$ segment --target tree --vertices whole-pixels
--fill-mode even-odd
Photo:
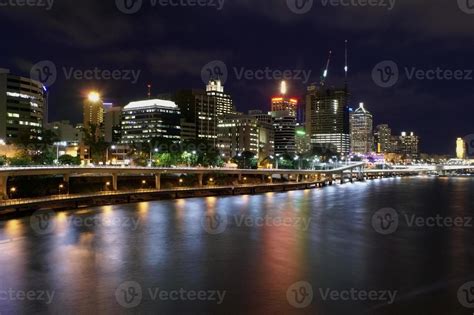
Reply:
[[[30,155],[26,154],[24,153],[26,152],[20,152],[14,157],[9,159],[9,164],[12,166],[28,166],[33,164],[33,161]]]
[[[80,165],[81,163],[80,156],[74,157],[70,155],[66,154],[59,157],[59,161],[58,161],[60,165]]]

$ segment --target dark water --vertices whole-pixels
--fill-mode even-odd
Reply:
[[[217,197],[152,202],[102,207],[54,214],[42,213],[29,218],[0,222],[0,314],[46,313],[65,314],[129,313],[152,314],[215,313],[240,314],[472,314],[474,310],[464,307],[461,303],[474,307],[474,290],[468,282],[474,280],[474,223],[468,219],[474,215],[474,179],[421,177],[409,179],[388,179],[328,187],[321,189],[249,196]],[[421,225],[432,222],[425,218],[438,215],[451,220],[429,227]],[[417,225],[411,221],[413,214],[418,220]]]

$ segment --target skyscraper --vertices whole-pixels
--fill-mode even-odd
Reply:
[[[373,151],[373,117],[371,113],[364,108],[364,104],[360,103],[358,108],[353,112],[351,113],[350,118],[351,144],[351,152],[355,154],[367,154]]]
[[[290,98],[286,96],[287,90],[286,82],[282,81],[280,89],[280,96],[271,98],[271,115],[273,119],[274,139],[275,154],[296,154],[295,139],[296,118],[297,106],[298,101],[294,98]]]
[[[226,114],[231,114],[235,113],[235,108],[233,104],[232,99],[230,95],[224,92],[224,87],[219,79],[215,80],[210,80],[206,88],[206,95],[216,98],[216,115],[219,117]]]
[[[311,137],[312,146],[317,145],[334,146],[338,153],[345,155],[349,153],[350,145],[349,116],[349,111],[348,104],[349,94],[346,88],[328,88],[322,85],[312,84],[307,88],[306,103],[306,128]]]
[[[386,124],[380,124],[382,125],[377,125],[375,133],[375,139],[376,151],[377,153],[381,153],[394,152],[391,143],[392,132],[388,125]]]
[[[218,125],[218,136],[219,150],[228,157],[233,157],[240,153],[247,151],[247,152],[251,152],[258,156],[259,152],[259,129],[258,120],[253,116],[237,114],[228,114],[223,116],[222,116]]]
[[[400,138],[399,136],[400,142],[400,153],[406,155],[411,158],[415,158],[418,157],[419,151],[419,137],[414,134],[414,132],[406,133],[408,132],[402,132]]]
[[[466,144],[463,138],[457,138],[456,143],[456,157],[459,159],[465,159],[466,157]]]
[[[92,125],[99,127],[103,123],[104,115],[104,107],[103,102],[98,92],[90,92],[87,97],[84,101],[83,112],[83,124],[85,129],[88,129]]]
[[[25,141],[37,139],[41,139],[41,137],[44,121],[44,112],[46,101],[46,90],[41,83],[30,79],[10,74],[8,70],[0,69],[0,140],[8,142],[21,140]],[[26,145],[29,143],[22,143]]]
[[[206,140],[216,145],[217,143],[217,125],[218,121],[217,114],[217,98],[213,95],[208,95],[204,90],[189,89],[191,90],[181,90],[175,93],[172,99],[178,106],[182,115],[182,124],[186,127],[185,132],[185,138],[190,139],[194,129],[194,139]]]

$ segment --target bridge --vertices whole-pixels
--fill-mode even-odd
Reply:
[[[23,167],[6,167],[0,168],[0,200],[9,200],[8,179],[12,177],[25,176],[62,176],[63,182],[65,186],[69,185],[69,181],[72,176],[99,176],[110,177],[110,191],[119,191],[118,180],[119,176],[154,176],[154,190],[161,190],[161,178],[162,174],[180,175],[184,174],[188,175],[193,174],[197,176],[198,187],[203,187],[203,180],[205,176],[213,176],[221,174],[236,176],[241,184],[243,176],[262,176],[262,184],[273,184],[274,176],[286,176],[296,182],[313,182],[332,181],[338,179],[343,183],[346,177],[352,180],[354,176],[362,180],[367,177],[372,177],[428,173],[436,173],[443,176],[450,171],[469,170],[474,172],[474,165],[433,165],[388,167],[383,169],[367,169],[364,162],[353,162],[349,163],[318,164],[312,169],[246,169],[224,168],[184,167],[170,168],[148,167],[88,166],[45,166]]]
[[[266,179],[268,183],[273,183],[273,175],[285,175],[290,176],[298,182],[304,178],[312,177],[320,180],[322,176],[329,176],[337,174],[344,174],[345,172],[363,174],[364,163],[351,163],[349,164],[341,164],[321,165],[321,169],[314,170],[264,169],[246,169],[224,168],[185,167],[171,168],[145,167],[126,167],[104,166],[93,167],[67,166],[58,167],[52,166],[18,167],[8,167],[0,168],[0,199],[8,200],[8,179],[12,177],[25,176],[62,176],[64,184],[68,186],[69,180],[72,176],[110,176],[110,187],[112,191],[118,191],[118,177],[130,175],[141,176],[154,176],[155,180],[155,190],[161,190],[161,176],[164,174],[192,174],[197,175],[198,183],[199,188],[203,186],[203,179],[205,175],[214,176],[218,174],[234,175],[238,177],[239,182],[242,181],[242,177],[248,175],[261,175],[262,179]]]

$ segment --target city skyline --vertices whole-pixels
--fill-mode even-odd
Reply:
[[[465,71],[470,70],[463,61],[474,52],[464,46],[460,49],[462,41],[471,39],[469,28],[473,18],[461,10],[455,2],[432,5],[426,1],[396,3],[392,10],[381,7],[325,7],[316,2],[312,9],[303,14],[295,14],[284,1],[272,4],[244,1],[226,2],[221,10],[203,7],[191,8],[144,8],[133,14],[123,14],[114,3],[98,3],[90,1],[72,4],[67,2],[55,3],[51,10],[36,8],[11,8],[8,13],[0,12],[2,26],[7,28],[3,67],[27,77],[33,65],[44,60],[51,60],[57,68],[57,78],[51,89],[50,121],[63,119],[78,120],[82,104],[81,92],[97,88],[123,106],[131,99],[136,99],[147,94],[147,84],[151,82],[154,95],[182,88],[202,87],[201,72],[205,65],[215,60],[222,60],[227,67],[226,89],[232,93],[237,108],[241,111],[257,108],[265,111],[269,108],[268,95],[276,93],[278,80],[246,77],[245,70],[289,70],[296,80],[287,80],[296,95],[304,96],[306,85],[318,81],[326,63],[328,50],[332,50],[333,55],[328,76],[328,85],[338,85],[344,81],[344,41],[349,39],[349,79],[354,107],[362,100],[375,116],[374,125],[387,122],[396,130],[414,129],[423,140],[422,151],[430,153],[448,153],[453,150],[452,139],[473,133],[468,117],[473,113],[468,90],[473,80],[433,80],[410,77],[412,70],[444,69]],[[376,85],[370,76],[377,63],[391,59],[398,65],[400,76],[396,86],[385,88]],[[130,70],[140,74],[136,82],[132,73],[122,73],[122,79],[114,81],[75,79],[71,71],[97,68],[103,70]],[[21,35],[27,25],[32,35],[28,42],[23,42]],[[289,43],[276,51],[273,44],[281,40]],[[429,13],[418,19],[405,18],[420,12]],[[425,58],[424,54],[413,54],[414,50],[427,52],[431,58]],[[48,39],[48,45],[40,45],[44,34]],[[309,34],[318,41],[313,42],[305,40]],[[429,19],[425,16],[443,16],[443,19]],[[403,111],[412,111],[411,117],[404,117]],[[294,50],[304,42],[309,42],[301,49]],[[231,23],[244,18],[247,23]],[[203,16],[200,20],[191,19],[195,15]],[[178,19],[181,24],[172,28]],[[436,128],[446,124],[449,128]],[[37,23],[42,28],[33,27]]]

